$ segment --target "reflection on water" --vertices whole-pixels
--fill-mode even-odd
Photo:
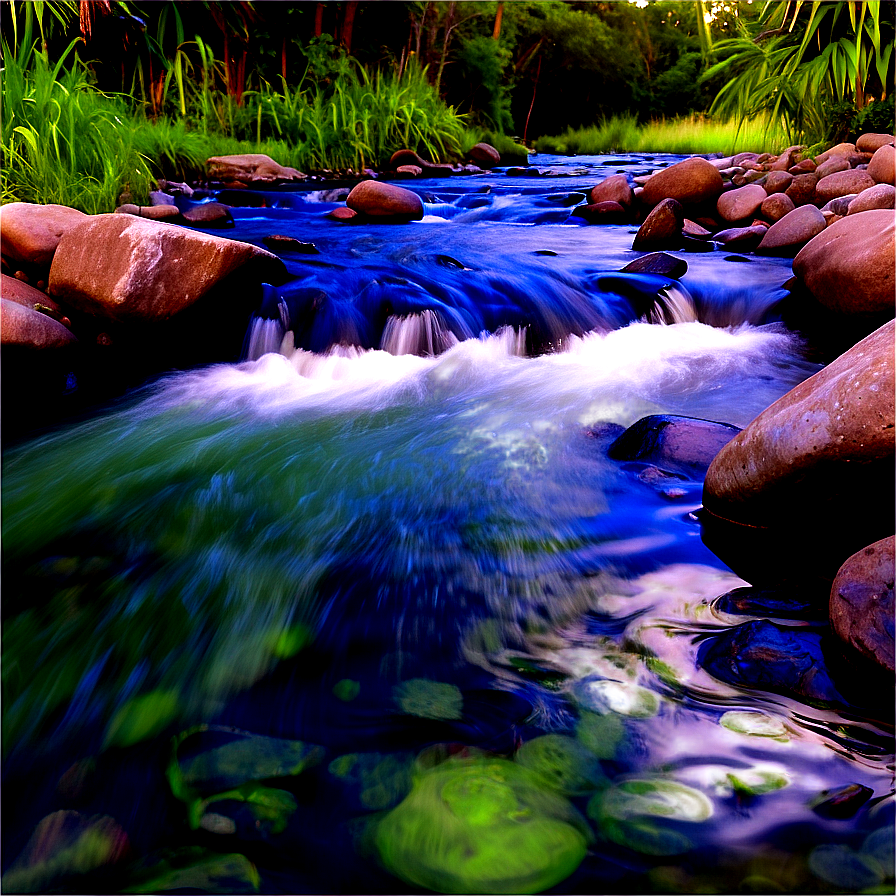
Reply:
[[[796,339],[777,325],[710,326],[712,268],[680,291],[677,319],[690,321],[670,324],[612,321],[533,356],[531,335],[512,325],[457,333],[457,302],[383,317],[384,349],[350,341],[320,353],[304,345],[287,288],[285,313],[259,318],[253,360],[170,376],[102,416],[8,451],[3,461],[5,892],[540,892],[877,892],[892,889],[892,729],[852,695],[828,692],[785,659],[824,650],[825,609],[751,591],[703,546],[696,517],[702,482],[643,463],[612,461],[606,451],[620,429],[651,413],[677,413],[741,425],[813,371]],[[581,249],[588,227],[519,227],[508,253]],[[417,229],[416,252],[431,259],[427,242],[485,204]],[[483,234],[468,222],[469,246],[442,246],[465,267],[481,258]],[[371,227],[344,237],[343,253],[379,237]],[[781,643],[775,681],[764,661]],[[766,640],[737,641],[760,626]],[[335,281],[357,276],[344,264]]]

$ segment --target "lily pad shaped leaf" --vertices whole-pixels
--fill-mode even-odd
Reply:
[[[647,718],[656,715],[659,710],[660,698],[651,691],[634,683],[589,677],[578,681],[573,685],[572,694],[575,700],[582,708],[601,714],[613,713],[636,718]]]
[[[720,724],[727,729],[741,734],[765,737],[787,739],[787,730],[782,720],[761,712],[739,711],[730,711],[723,714],[720,720]]]
[[[885,880],[886,872],[872,856],[859,853],[844,844],[824,844],[813,849],[809,856],[808,865],[813,874],[835,887],[850,891],[861,890],[879,885]]]
[[[461,691],[455,685],[420,678],[409,680],[395,687],[394,692],[395,701],[405,713],[423,718],[439,720],[456,720],[462,718],[463,699]]]
[[[520,748],[515,757],[516,761],[539,775],[549,787],[567,795],[583,794],[593,790],[606,781],[595,756],[580,742],[573,737],[557,734],[547,734],[528,741]]]
[[[521,894],[536,893],[558,884],[575,870],[586,855],[587,841],[580,818],[567,800],[543,786],[538,776],[507,760],[487,757],[453,758],[419,775],[410,794],[379,822],[374,839],[385,868],[411,885],[445,893],[470,893]]]

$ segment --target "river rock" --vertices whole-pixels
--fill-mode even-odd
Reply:
[[[357,212],[373,217],[403,218],[413,220],[417,220],[423,217],[423,202],[416,193],[393,184],[370,180],[359,182],[351,191],[346,199],[347,207]]]
[[[805,173],[814,173],[816,169],[816,163],[811,159],[804,159],[786,170],[795,176]]]
[[[834,156],[824,162],[816,168],[816,173],[819,178],[825,177],[831,174],[850,169],[850,163],[842,156]]]
[[[801,145],[794,145],[784,150],[771,165],[771,171],[786,171],[797,161],[797,157],[805,147]]]
[[[396,169],[400,166],[407,165],[414,165],[422,169],[428,164],[417,153],[412,150],[406,148],[395,151],[390,158],[389,164],[389,168]]]
[[[837,197],[853,193],[857,194],[875,185],[874,179],[865,171],[851,169],[833,173],[820,179],[816,185],[815,190],[816,202],[824,203]]]
[[[893,145],[894,141],[894,134],[871,133],[867,133],[860,136],[856,142],[856,149],[861,152],[869,152],[874,153],[882,146]]]
[[[894,415],[894,324],[890,321],[764,410],[715,457],[706,475],[703,497],[705,510],[720,518],[753,527],[789,531],[795,526],[827,538],[835,533],[842,548],[848,546],[849,537],[884,528],[877,538],[892,530]],[[838,565],[855,547],[841,554]]]
[[[619,203],[615,201],[601,201],[591,204],[578,206],[570,213],[574,216],[583,218],[590,224],[613,224],[624,223],[629,220],[629,216],[625,208]]]
[[[423,174],[423,170],[420,166],[412,164],[407,164],[405,165],[399,165],[396,169],[396,173],[404,177],[413,178],[419,177]]]
[[[773,224],[764,235],[757,251],[764,254],[792,257],[810,240],[825,229],[826,223],[823,214],[814,205],[802,205],[785,215]]]
[[[497,149],[488,143],[480,142],[471,147],[469,154],[470,159],[483,169],[488,169],[496,166],[500,164],[501,157]]]
[[[285,271],[282,262],[273,254],[249,244],[196,232],[177,226],[126,215],[107,214],[94,216],[68,231],[60,241],[50,272],[49,290],[51,295],[81,311],[119,322],[138,322],[166,320],[193,304],[231,273],[251,264],[260,276],[281,280]]]
[[[596,203],[607,201],[616,202],[626,209],[630,208],[634,201],[634,195],[631,187],[625,175],[617,174],[609,177],[592,188],[590,194],[590,203]]]
[[[684,215],[682,205],[674,199],[662,199],[651,211],[639,229],[632,245],[632,249],[639,250],[666,246],[680,240],[682,233]]]
[[[857,151],[856,145],[851,143],[840,143],[820,154],[815,157],[816,165],[820,165],[825,161],[833,156],[842,156],[847,157],[855,154]]]
[[[767,176],[762,186],[767,194],[783,193],[793,182],[793,175],[785,171],[772,171]]]
[[[852,201],[857,198],[857,194],[848,194],[845,196],[836,198],[826,203],[820,210],[824,213],[829,212],[839,217],[844,217],[848,212],[849,206]]]
[[[863,655],[891,673],[896,672],[896,659],[894,655],[894,591],[896,538],[890,536],[871,545],[852,555],[839,570],[831,589],[829,610],[832,628],[841,639]]]
[[[73,333],[64,325],[48,315],[26,305],[3,296],[0,303],[0,342],[4,347],[14,345],[34,349],[56,349],[75,344],[77,340]]]
[[[760,207],[760,213],[767,219],[772,222],[778,221],[795,209],[794,203],[784,192],[768,195],[763,201]]]
[[[234,223],[230,207],[220,202],[200,203],[183,212],[183,219],[189,224],[200,227],[233,227]]]
[[[232,182],[248,184],[275,183],[286,181],[302,181],[308,176],[291,167],[284,167],[265,154],[243,154],[213,157],[207,160],[208,179],[226,182]]]
[[[734,223],[753,216],[767,196],[765,188],[754,183],[722,193],[719,197],[717,203],[717,210],[720,217],[727,222]]]
[[[880,183],[863,191],[850,202],[848,206],[847,214],[853,214],[876,209],[893,209],[896,196],[896,188],[889,184]]]
[[[173,205],[143,206],[139,206],[134,204],[126,203],[116,208],[114,213],[119,214],[129,214],[153,220],[170,221],[180,218],[180,211],[177,206]]]
[[[5,299],[52,316],[57,319],[63,315],[61,307],[43,291],[6,274],[0,274],[0,296]]]
[[[686,217],[683,222],[682,232],[686,236],[701,239],[706,239],[712,236],[712,231],[698,223]]]
[[[894,214],[888,210],[871,210],[848,216],[830,225],[799,252],[793,262],[793,271],[820,303],[833,311],[850,314],[892,314],[896,284],[896,250],[894,246]]]
[[[0,207],[0,241],[3,255],[17,263],[38,265],[44,267],[49,266],[61,238],[68,230],[91,217],[80,211],[66,206],[51,204],[45,205],[22,202],[13,202]]]
[[[679,279],[687,273],[688,266],[686,261],[664,252],[653,252],[640,257],[629,263],[621,269],[621,273],[644,273],[661,275],[675,279]]]
[[[790,185],[786,188],[785,193],[793,201],[795,206],[802,206],[815,202],[816,186],[818,182],[818,178],[815,173],[796,175]]]
[[[722,177],[718,170],[705,159],[694,157],[677,163],[652,175],[644,185],[641,201],[647,207],[655,206],[665,199],[673,199],[680,203],[691,205],[715,201],[722,191],[723,185]]]
[[[730,228],[718,232],[712,237],[714,241],[741,251],[749,251],[757,247],[766,234],[768,228],[763,223],[746,227]]]
[[[885,145],[876,150],[867,168],[868,175],[877,183],[885,183],[893,185],[896,180],[894,173],[896,169],[896,148],[892,145]]]

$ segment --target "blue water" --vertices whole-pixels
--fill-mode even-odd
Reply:
[[[7,451],[3,469],[4,683],[4,892],[572,892],[853,892],[892,887],[892,727],[837,680],[813,698],[791,686],[730,680],[713,661],[737,635],[823,666],[831,651],[824,594],[793,614],[782,595],[759,595],[746,610],[727,594],[748,587],[702,544],[698,516],[702,477],[607,457],[617,433],[648,414],[682,414],[741,426],[816,369],[805,344],[779,322],[790,262],[725,252],[674,253],[689,263],[682,281],[617,273],[632,258],[633,227],[584,225],[569,213],[596,181],[618,170],[640,174],[675,158],[534,158],[545,177],[479,176],[403,183],[426,201],[424,220],[404,225],[342,225],[324,216],[341,203],[322,185],[264,192],[262,206],[235,208],[233,238],[256,243],[275,233],[315,244],[317,254],[282,252],[292,280],[268,288],[246,335],[244,361],[166,375],[91,418]]]

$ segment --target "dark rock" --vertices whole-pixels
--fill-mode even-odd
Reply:
[[[767,176],[763,186],[767,194],[770,195],[777,193],[782,193],[793,183],[793,176],[785,171],[771,171]]]
[[[666,247],[679,244],[682,235],[684,212],[680,203],[674,199],[670,198],[661,201],[653,208],[641,226],[633,242],[632,248],[638,251],[645,249]]]
[[[618,174],[609,177],[591,189],[589,198],[592,204],[608,201],[616,202],[626,209],[630,208],[634,201],[634,194],[626,176]]]
[[[873,790],[863,785],[853,783],[832,791],[824,791],[814,800],[810,802],[810,806],[815,813],[824,818],[835,819],[853,818],[858,811],[873,795]]]
[[[274,234],[265,237],[261,240],[267,247],[273,251],[285,251],[306,254],[321,254],[313,242],[304,242],[292,237]]]
[[[784,191],[797,207],[814,203],[816,196],[816,185],[818,182],[818,178],[814,173],[795,176],[790,185]]]
[[[629,263],[621,269],[620,273],[640,273],[655,274],[675,279],[679,279],[685,275],[688,269],[687,261],[664,252],[655,252],[640,257]]]
[[[182,213],[183,219],[190,224],[201,227],[231,227],[235,225],[229,206],[216,202],[210,202],[197,205]]]
[[[501,157],[496,148],[486,143],[477,143],[470,149],[469,154],[470,159],[482,168],[488,169],[500,164]]]
[[[393,153],[389,162],[389,167],[396,170],[399,166],[408,165],[414,165],[422,169],[427,163],[415,152],[409,149],[400,149]]]
[[[590,204],[578,206],[572,211],[572,215],[583,218],[590,224],[620,224],[625,223],[629,220],[629,216],[625,208],[616,201],[602,201]]]

